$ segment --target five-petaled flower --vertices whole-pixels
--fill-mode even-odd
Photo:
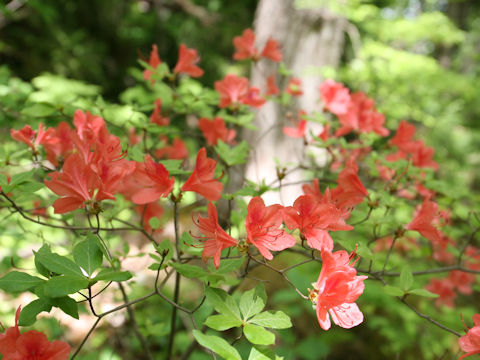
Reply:
[[[182,73],[187,74],[193,77],[200,77],[203,75],[204,71],[196,65],[200,60],[197,50],[187,48],[187,46],[181,43],[179,51],[179,58],[177,64],[173,70],[175,74]]]
[[[206,262],[209,258],[213,258],[213,262],[216,268],[219,268],[220,264],[221,251],[229,247],[233,247],[237,245],[237,240],[236,240],[225,232],[218,223],[218,216],[216,208],[213,203],[209,202],[207,208],[208,216],[206,217],[199,216],[196,222],[194,221],[199,230],[204,236],[202,237],[194,236],[203,243],[202,259]]]
[[[252,243],[267,260],[272,260],[273,256],[270,251],[279,251],[294,246],[296,242],[295,238],[279,227],[282,225],[283,219],[282,212],[283,206],[276,204],[269,206],[265,206],[263,199],[259,197],[255,197],[250,200],[247,210],[247,216],[245,222],[247,233],[247,243]]]
[[[149,59],[148,64],[151,68],[156,69],[162,62],[160,58],[158,53],[158,49],[156,44],[153,44]],[[145,80],[150,80],[154,72],[153,70],[149,69],[145,69],[143,73],[143,76]],[[155,82],[152,78],[151,83]]]
[[[344,328],[351,328],[360,324],[363,320],[363,315],[354,301],[364,292],[364,281],[368,276],[356,276],[357,271],[350,262],[356,254],[353,253],[349,255],[346,251],[341,250],[334,253],[327,251],[322,251],[322,268],[317,282],[312,284],[314,288],[310,294],[310,298],[316,307],[316,312],[319,323],[322,329],[327,330],[331,327],[330,315],[334,323]]]
[[[480,353],[480,314],[473,315],[474,326],[470,329],[464,325],[468,329],[467,334],[459,338],[458,343],[460,347],[466,354],[462,355],[459,359],[460,360],[466,357]]]
[[[227,129],[225,122],[221,117],[216,117],[212,119],[204,118],[200,118],[198,125],[203,134],[204,137],[209,145],[213,146],[217,145],[218,139],[226,143],[232,143],[235,137],[236,131],[232,129]]]
[[[183,191],[192,191],[197,193],[206,199],[212,201],[216,201],[221,197],[221,193],[223,189],[223,184],[217,179],[214,178],[217,162],[213,159],[208,158],[206,152],[206,148],[201,148],[197,154],[196,164],[194,170],[181,189]]]
[[[4,334],[0,334],[0,352],[3,360],[67,360],[70,353],[70,347],[67,343],[57,340],[50,343],[44,333],[33,330],[28,331],[21,334],[18,327],[18,321],[21,308],[19,307],[16,313],[15,326],[7,329]]]
[[[283,58],[282,54],[279,49],[278,42],[272,38],[268,39],[260,54],[255,45],[255,34],[252,29],[245,29],[241,36],[237,36],[233,39],[233,43],[236,51],[232,57],[236,60],[240,60],[251,59],[254,61],[258,61],[262,57],[267,58],[275,62],[280,62]]]

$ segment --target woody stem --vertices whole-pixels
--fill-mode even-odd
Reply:
[[[177,313],[177,308],[175,305],[172,309],[170,332],[169,341],[168,346],[167,359],[171,359],[173,354],[173,349],[175,334],[175,328]],[[178,215],[178,202],[174,200],[173,205],[174,228],[175,236],[175,245],[176,259],[180,261],[179,242]],[[175,280],[174,295],[173,302],[178,303],[180,287],[180,275],[177,271],[175,274]]]

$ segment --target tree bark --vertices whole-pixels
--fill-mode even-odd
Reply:
[[[295,117],[299,108],[309,113],[321,110],[319,86],[323,80],[318,71],[323,66],[338,67],[344,48],[345,33],[349,24],[345,18],[332,13],[327,8],[303,9],[294,8],[294,0],[260,0],[257,8],[254,25],[257,43],[257,48],[261,49],[269,37],[273,37],[281,45],[286,67],[293,71],[293,76],[301,79],[304,94],[296,99],[293,108],[287,109],[276,103],[270,101],[257,111],[255,118],[255,125],[258,129],[256,133],[248,132],[244,134],[254,150],[246,168],[246,177],[257,182],[265,178],[266,184],[273,183],[277,178],[275,158],[283,166],[289,168],[303,161],[304,143],[301,139],[287,138],[281,129],[286,125],[293,125],[286,120],[287,113]],[[267,77],[277,73],[277,64],[267,60],[262,60],[252,67],[252,84],[260,88],[262,93],[265,93]],[[267,204],[281,202],[289,206],[301,192],[301,185],[283,187],[280,192],[267,192],[263,197]],[[301,171],[291,172],[284,181],[290,183],[301,179]],[[277,77],[277,83],[282,91],[289,79]],[[320,132],[321,126],[308,125],[316,135]],[[320,153],[315,155],[321,160],[325,155]]]

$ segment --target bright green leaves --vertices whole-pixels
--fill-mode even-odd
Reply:
[[[17,271],[13,271],[0,278],[0,289],[10,293],[16,293],[30,291],[36,294],[38,298],[34,300],[22,309],[19,322],[23,326],[28,326],[34,323],[38,314],[44,311],[49,312],[52,307],[57,307],[67,314],[78,319],[78,303],[69,295],[88,288],[99,281],[125,281],[132,277],[131,273],[114,268],[103,268],[99,271],[102,266],[104,249],[97,236],[93,234],[88,234],[85,239],[78,242],[72,250],[73,259],[52,252],[47,244],[43,245],[37,252],[33,251],[35,267],[39,274],[47,278],[44,279]]]
[[[72,294],[80,290],[88,287],[89,281],[84,277],[73,275],[65,275],[61,276],[57,276],[53,277],[46,282],[43,289],[46,296],[50,298],[55,298],[65,296],[69,294]]]
[[[265,304],[265,300],[261,297],[256,294],[256,290],[261,287],[257,287],[246,292],[242,294],[239,305],[244,321],[248,319],[254,315],[259,313],[264,308]]]
[[[74,260],[90,277],[95,270],[99,268],[102,264],[103,254],[101,250],[101,246],[97,237],[92,234],[89,234],[86,239],[80,242],[74,247],[73,254]]]
[[[265,328],[276,329],[284,329],[292,326],[290,319],[286,314],[280,311],[275,312],[267,311],[262,312],[265,306],[267,297],[262,283],[255,288],[243,293],[238,302],[233,297],[223,290],[209,287],[206,290],[206,301],[220,314],[209,316],[204,323],[213,330],[222,331],[237,327],[242,329],[243,334],[248,341],[255,346],[250,355],[250,358],[257,359],[275,359],[275,355],[270,354],[268,350],[258,346],[270,345],[275,343],[275,334]],[[219,355],[224,356],[212,348],[201,343],[195,335],[200,344],[218,353]],[[270,355],[263,355],[264,351]]]
[[[282,329],[291,328],[292,324],[288,315],[287,315],[281,311],[273,312],[269,311],[265,311],[254,316],[250,321],[252,323],[261,326],[276,329]]]
[[[246,163],[249,151],[249,146],[247,142],[243,141],[238,145],[232,148],[222,141],[220,139],[215,147],[215,149],[222,160],[229,166],[237,165]]]
[[[400,277],[400,284],[402,288],[406,291],[408,291],[411,287],[413,284],[414,279],[411,271],[409,267],[408,266],[404,266],[401,272]]]
[[[237,350],[230,345],[227,341],[217,336],[207,335],[204,334],[198,330],[193,330],[193,334],[198,343],[206,348],[211,350],[221,356],[227,360],[241,360],[240,355]]]
[[[206,290],[206,296],[207,300],[213,307],[218,313],[225,315],[229,317],[241,320],[240,310],[238,306],[233,297],[223,290],[216,288],[212,288],[208,287]]]
[[[275,341],[275,335],[271,332],[260,326],[247,323],[244,325],[243,332],[245,336],[251,344],[266,345],[272,345]]]
[[[399,279],[400,283],[400,287],[397,287],[388,285],[384,286],[384,291],[389,295],[398,297],[402,297],[410,295],[415,295],[425,297],[435,298],[439,296],[425,289],[420,288],[416,289],[411,289],[414,283],[414,277],[409,266],[404,266],[400,274]]]
[[[12,271],[0,279],[0,289],[12,293],[22,292],[30,290],[46,281],[37,277],[29,275],[28,274],[16,271]]]
[[[204,324],[211,328],[218,331],[222,331],[227,330],[234,327],[238,327],[242,325],[243,324],[242,320],[238,319],[238,318],[226,315],[221,314],[217,315],[213,315],[207,318]]]

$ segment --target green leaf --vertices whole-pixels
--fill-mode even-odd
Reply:
[[[83,268],[88,275],[92,275],[93,272],[102,265],[103,254],[101,250],[101,246],[97,237],[93,234],[89,234],[86,239],[80,242],[74,247],[73,252],[73,256],[76,264]]]
[[[94,279],[98,281],[102,280],[103,281],[113,281],[120,282],[128,280],[132,278],[132,274],[128,271],[118,271],[114,269],[109,268],[105,268],[100,271]]]
[[[33,193],[45,187],[45,186],[43,183],[39,182],[31,182],[29,181],[19,185],[18,189],[23,193]]]
[[[249,321],[250,323],[265,327],[276,329],[283,329],[290,328],[292,325],[290,317],[281,311],[273,312],[267,311],[256,315]]]
[[[406,291],[410,289],[413,284],[414,280],[412,273],[409,266],[404,266],[401,272],[400,277],[400,283],[402,288]]]
[[[53,114],[58,110],[51,104],[47,103],[43,103],[39,102],[41,103],[35,103],[26,107],[21,110],[21,114],[26,115],[30,117],[43,117],[48,116]]]
[[[277,358],[273,350],[268,347],[264,346],[258,346],[258,345],[252,347],[248,360],[276,360]]]
[[[238,145],[232,148],[222,141],[220,139],[215,147],[217,153],[225,162],[229,166],[246,163],[247,157],[248,157],[249,147],[248,143],[244,140]]]
[[[84,276],[79,266],[75,264],[72,260],[54,253],[44,252],[38,252],[34,255],[38,261],[49,270],[57,274],[73,275],[77,275]]]
[[[201,278],[208,275],[208,273],[202,268],[201,267],[187,264],[181,264],[173,262],[170,265],[182,275],[188,278]]]
[[[21,292],[29,290],[45,282],[42,278],[35,277],[25,273],[16,271],[12,271],[0,279],[0,289],[12,293]]]
[[[263,310],[264,306],[265,306],[265,302],[255,294],[255,289],[251,289],[251,290],[244,292],[241,297],[239,305],[244,321],[248,320],[249,318]]]
[[[275,335],[271,332],[260,326],[255,325],[251,324],[245,324],[243,331],[248,341],[253,344],[264,345],[272,345],[275,341]]]
[[[30,171],[13,175],[9,184],[10,186],[14,186],[25,182],[28,180],[29,180],[34,176],[35,170],[30,170]]]
[[[393,286],[387,285],[383,287],[383,288],[386,294],[387,294],[391,296],[403,296],[405,292],[401,289]]]
[[[207,287],[205,292],[208,303],[213,306],[216,311],[228,317],[236,318],[241,320],[240,311],[236,303],[232,297],[222,289]]]
[[[72,275],[66,275],[62,276],[56,276],[48,280],[43,286],[44,290],[44,294],[48,297],[54,298],[61,297],[74,293],[80,290],[88,287],[89,282],[86,278],[82,276]]]
[[[34,263],[37,270],[40,274],[48,278],[51,276],[50,271],[38,260],[37,256],[37,252],[33,251],[34,255]],[[44,244],[38,251],[38,253],[42,253],[43,254],[47,253],[51,253],[50,247],[46,244]]]
[[[234,327],[238,327],[242,325],[243,323],[242,321],[236,318],[221,314],[219,315],[215,315],[209,316],[206,320],[204,324],[213,329],[219,331],[223,331]]]
[[[33,301],[23,308],[20,314],[19,319],[19,326],[29,326],[35,323],[37,315],[43,311],[50,312],[52,306],[49,302],[48,299],[44,299],[40,298]]]
[[[230,345],[227,341],[217,336],[207,335],[198,330],[193,330],[193,334],[198,343],[204,347],[208,348],[222,357],[227,360],[241,360],[240,355],[237,350]]]
[[[155,230],[159,229],[161,224],[159,218],[155,216],[149,219],[149,224],[152,229]]]
[[[55,298],[50,301],[52,305],[59,308],[65,313],[71,316],[76,319],[79,319],[78,308],[78,303],[73,299],[67,296],[64,297],[56,298]]]
[[[425,297],[436,298],[440,296],[425,289],[414,289],[408,291],[408,294],[411,294]]]
[[[222,260],[219,268],[213,271],[219,274],[226,274],[236,270],[240,268],[244,262],[245,259],[243,257],[236,259],[226,259]]]

